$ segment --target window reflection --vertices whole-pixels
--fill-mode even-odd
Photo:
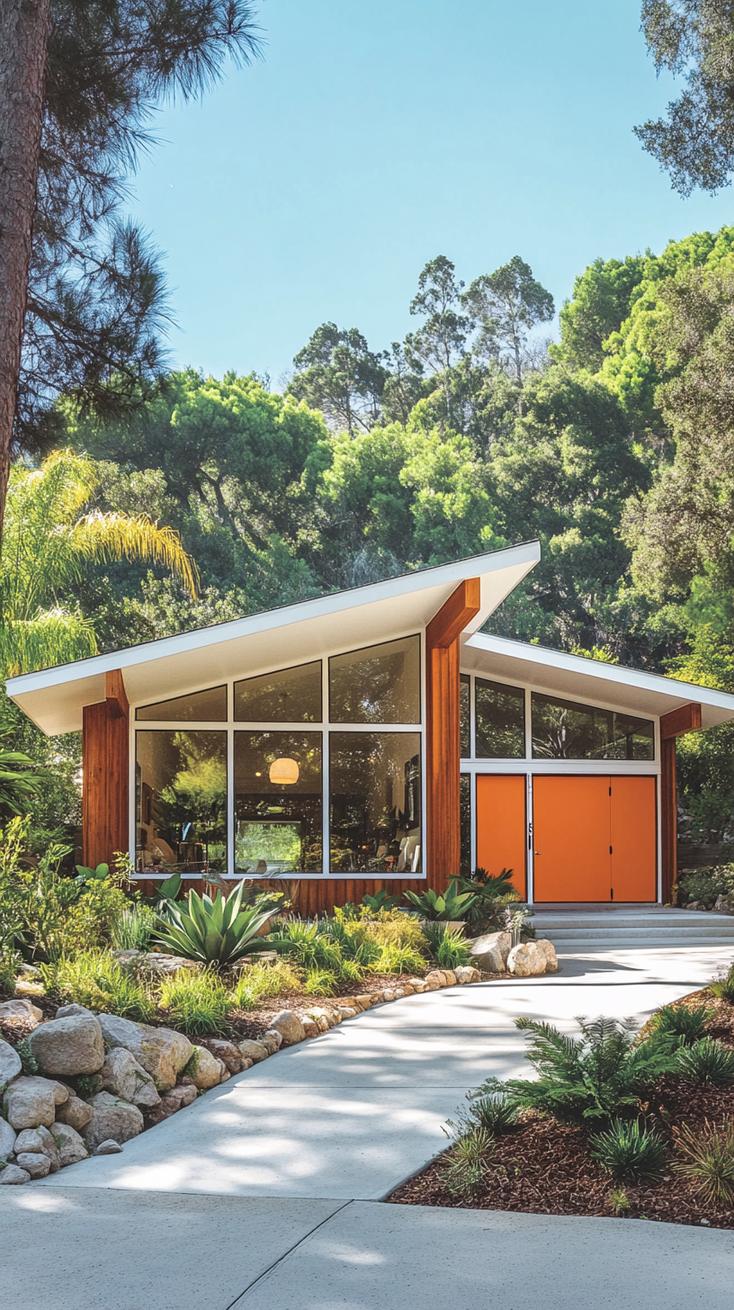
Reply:
[[[330,659],[330,720],[336,723],[417,723],[420,719],[420,639],[413,636],[338,655]]]
[[[330,759],[331,871],[419,872],[421,868],[421,784],[420,735],[416,733],[382,733],[341,731],[330,734]]]
[[[138,720],[149,720],[188,722],[194,721],[207,722],[225,722],[227,717],[227,686],[219,686],[167,699],[136,708],[136,716]]]
[[[459,704],[460,724],[460,753],[462,758],[468,758],[470,754],[470,679],[468,675],[460,674],[460,700]]]
[[[463,773],[460,777],[460,872],[463,877],[471,876],[471,776]]]
[[[253,732],[237,731],[234,742],[235,829],[235,869],[239,872],[271,877],[288,872],[322,871],[322,734],[318,732],[293,733],[274,731]]]
[[[236,720],[254,722],[320,722],[322,715],[322,690],[321,661],[311,663],[260,675],[237,682],[234,686],[234,715]]]
[[[559,699],[538,693],[532,694],[533,755],[540,758],[559,759],[589,759],[652,760],[654,756],[654,734],[652,721],[606,709]]]
[[[476,677],[475,681],[476,751],[477,758],[523,758],[525,754],[525,717],[523,689]]]
[[[202,872],[226,869],[226,809],[227,785],[226,734],[221,731],[142,730],[136,733],[136,866],[140,871],[176,870]]]

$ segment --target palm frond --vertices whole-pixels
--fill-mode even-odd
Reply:
[[[72,527],[69,536],[72,549],[77,556],[92,561],[114,561],[124,559],[135,561],[157,563],[179,578],[192,596],[197,595],[198,573],[195,564],[182,545],[179,534],[172,528],[156,524],[146,515],[131,515],[118,511],[105,513],[94,511],[79,518]]]
[[[97,642],[91,621],[83,616],[57,608],[39,613],[31,619],[0,618],[0,676],[7,677],[39,668],[73,661],[97,653]]]

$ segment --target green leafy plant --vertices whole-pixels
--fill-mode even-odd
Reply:
[[[734,897],[734,865],[726,864],[718,866],[688,871],[681,874],[678,884],[679,903],[684,906],[694,901],[711,910],[719,895]]]
[[[716,1039],[706,1036],[683,1048],[678,1053],[675,1066],[677,1072],[687,1080],[722,1087],[734,1084],[734,1051]]]
[[[432,958],[440,968],[453,969],[468,962],[471,954],[471,947],[464,937],[463,928],[457,928],[440,921],[428,922],[424,924],[423,930]]]
[[[306,971],[303,987],[304,992],[309,995],[333,996],[337,989],[338,980],[335,974],[327,969],[319,968],[312,968]]]
[[[25,1037],[17,1042],[16,1051],[21,1060],[23,1075],[32,1076],[38,1074],[39,1069],[38,1062],[33,1053],[29,1037]]]
[[[180,969],[174,974],[162,980],[158,996],[158,1005],[166,1014],[172,1025],[190,1036],[216,1035],[227,1031],[227,1018],[230,1007],[230,994],[218,974],[209,969],[202,970]]]
[[[400,902],[400,896],[390,894],[385,888],[381,888],[376,893],[370,894],[366,894],[362,897],[361,904],[367,910],[373,912],[384,910],[390,910],[396,908]]]
[[[127,904],[112,925],[110,937],[112,947],[121,950],[147,950],[158,921],[158,915],[152,907],[141,901]]]
[[[618,1217],[623,1217],[629,1213],[631,1209],[631,1204],[629,1196],[625,1188],[620,1186],[611,1189],[607,1196],[607,1200],[609,1207],[614,1215]]]
[[[61,1000],[80,1004],[95,1010],[108,1012],[143,1021],[151,1018],[155,1008],[153,999],[142,981],[132,976],[108,951],[82,952],[73,958],[65,958],[40,966],[42,978],[47,989]]]
[[[44,783],[44,774],[25,752],[15,750],[6,745],[7,737],[0,733],[0,817],[5,819],[27,813],[32,803],[38,795]]]
[[[499,1090],[483,1093],[470,1093],[468,1097],[470,1104],[469,1115],[475,1123],[494,1137],[509,1130],[517,1124],[519,1117],[518,1107],[508,1096],[505,1091]]]
[[[269,906],[261,907],[258,902],[243,907],[244,881],[233,892],[226,896],[220,890],[213,897],[190,890],[185,902],[169,902],[164,915],[159,921],[157,940],[183,957],[220,966],[230,964],[248,955],[271,948],[269,940],[259,935],[266,924],[273,918],[274,910]]]
[[[301,978],[291,963],[283,959],[272,961],[255,961],[243,968],[230,993],[232,1007],[236,1009],[249,1010],[256,1008],[260,1002],[269,998],[298,991],[301,987]]]
[[[516,1020],[516,1027],[530,1035],[531,1044],[527,1057],[538,1075],[536,1080],[513,1079],[504,1083],[491,1078],[480,1091],[493,1092],[501,1088],[518,1108],[535,1110],[568,1120],[609,1120],[629,1108],[638,1109],[639,1095],[655,1080],[675,1068],[676,1044],[673,1038],[654,1034],[637,1042],[629,1025],[604,1017],[593,1020],[579,1020],[580,1036],[561,1033],[554,1025],[525,1018]]]
[[[426,967],[427,961],[424,955],[413,945],[396,942],[386,942],[380,948],[380,953],[369,971],[375,974],[416,975],[422,974]]]
[[[709,985],[709,991],[716,997],[725,1001],[730,1004],[734,1004],[734,963],[723,977],[717,979]]]
[[[659,1034],[666,1034],[678,1039],[680,1045],[690,1045],[705,1036],[706,1026],[713,1014],[711,1007],[700,1006],[668,1005],[658,1010],[651,1023],[651,1030]]]
[[[460,892],[458,878],[453,878],[449,882],[444,892],[440,893],[430,888],[420,893],[410,890],[404,892],[405,897],[420,913],[424,919],[431,921],[460,921],[466,919],[477,898],[472,892]]]
[[[102,862],[93,868],[79,864],[76,865],[77,882],[83,885],[89,882],[98,881],[102,881],[108,878],[110,873],[110,867],[108,863]]]
[[[654,1179],[660,1176],[664,1168],[666,1156],[666,1144],[657,1132],[639,1119],[626,1119],[614,1118],[606,1129],[593,1135],[590,1146],[590,1153],[612,1177],[628,1180]]]
[[[462,877],[459,881],[460,891],[474,897],[466,917],[474,928],[506,927],[508,905],[518,902],[519,897],[512,883],[513,873],[512,869],[504,868],[497,875],[493,875],[483,868],[478,866],[470,876]]]
[[[695,1130],[687,1126],[681,1129],[677,1136],[676,1143],[678,1158],[674,1165],[675,1172],[691,1184],[699,1198],[707,1205],[730,1207],[734,1205],[734,1123],[729,1123],[720,1128],[707,1122],[703,1128]]]
[[[495,1152],[495,1140],[491,1133],[478,1125],[468,1126],[462,1122],[458,1127],[450,1124],[456,1134],[453,1144],[442,1158],[440,1166],[441,1179],[449,1194],[461,1199],[469,1200],[477,1196],[483,1189]]]
[[[342,953],[340,943],[324,930],[319,922],[294,917],[286,920],[278,926],[278,930],[271,935],[270,944],[281,953],[287,956],[306,969],[321,968],[338,972],[342,963]]]

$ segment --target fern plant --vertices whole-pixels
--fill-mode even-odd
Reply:
[[[605,1121],[630,1109],[638,1109],[639,1096],[654,1080],[675,1069],[676,1039],[656,1034],[637,1042],[630,1025],[602,1017],[594,1020],[578,1019],[580,1036],[566,1035],[550,1024],[525,1018],[516,1019],[516,1026],[531,1037],[527,1057],[539,1076],[534,1081],[517,1079],[504,1083],[490,1079],[480,1090],[485,1093],[503,1089],[514,1105],[552,1115],[560,1119]]]

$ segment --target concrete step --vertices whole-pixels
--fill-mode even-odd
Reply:
[[[734,939],[730,938],[702,937],[690,936],[682,940],[661,939],[640,941],[618,937],[602,937],[565,942],[553,939],[558,955],[566,957],[610,951],[633,951],[639,954],[670,949],[699,949],[710,948],[731,952],[731,960],[734,964]]]
[[[726,935],[734,932],[734,916],[711,914],[681,912],[675,917],[665,917],[661,915],[621,913],[614,916],[590,913],[561,914],[535,913],[533,920],[536,929],[549,932],[563,932],[571,930],[585,930],[600,929],[606,932],[637,930],[659,932],[688,931],[706,934],[712,931]]]

